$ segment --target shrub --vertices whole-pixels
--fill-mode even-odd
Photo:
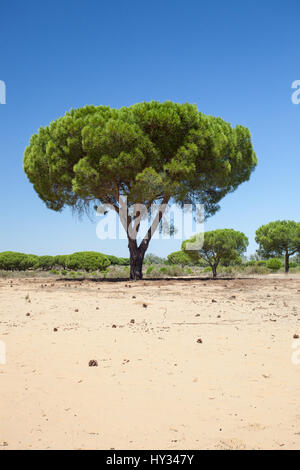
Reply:
[[[151,253],[150,253],[146,255],[144,259],[144,263],[149,264],[163,264],[165,262],[165,258],[160,257]]]
[[[172,265],[176,265],[175,264],[183,266],[189,265],[191,264],[191,260],[190,258],[187,254],[182,251],[178,251],[172,253],[167,256],[168,263]]]
[[[154,266],[149,266],[146,271],[146,275],[150,275],[154,268]]]
[[[115,266],[109,266],[108,270],[105,271],[105,276],[103,277],[114,278],[128,278],[128,267],[120,266],[113,265]]]
[[[130,262],[129,258],[125,258],[121,257],[119,258],[113,255],[103,255],[107,257],[110,262],[111,265],[114,266],[126,266],[130,264]]]
[[[7,270],[25,270],[34,267],[38,257],[34,255],[29,255],[17,252],[8,251],[0,253],[0,269]]]
[[[109,260],[111,265],[119,265],[119,258],[113,255],[105,255],[108,259]]]
[[[167,269],[167,273],[166,274],[170,276],[175,277],[184,275],[184,269],[180,266],[176,265],[172,265]]]
[[[36,262],[35,267],[35,268],[44,270],[48,270],[52,269],[55,265],[55,258],[56,257],[44,255],[46,256],[39,256]]]
[[[292,262],[289,263],[289,267],[292,268],[297,268],[298,266],[297,262],[292,261]]]
[[[104,255],[100,253],[96,252],[78,252],[68,256],[66,262],[66,267],[69,269],[80,269],[88,271],[92,271],[99,270],[104,271],[110,264],[109,259]]]
[[[66,268],[66,263],[68,256],[69,255],[58,255],[54,257],[54,262],[56,266],[59,266],[63,268]]]
[[[250,260],[246,262],[245,265],[248,266],[255,266],[256,265],[256,261],[254,260]]]
[[[211,271],[211,267],[209,266],[208,266],[204,268],[203,272],[210,272]]]
[[[259,260],[256,262],[257,266],[266,266],[267,265],[267,261],[265,260]]]
[[[268,260],[266,266],[267,264],[267,268],[272,270],[275,271],[279,270],[281,268],[282,264],[280,259],[274,258],[272,258]]]
[[[241,256],[238,256],[234,259],[227,259],[229,260],[223,259],[220,263],[220,265],[224,267],[227,267],[238,266],[242,265],[242,260]]]
[[[164,274],[167,274],[168,272],[168,268],[166,267],[161,267],[159,271]]]
[[[269,272],[266,266],[259,266],[256,264],[252,265],[251,265],[247,267],[246,268],[245,273],[248,274],[257,274],[261,275],[268,274]]]

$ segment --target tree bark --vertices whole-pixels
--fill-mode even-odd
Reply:
[[[142,247],[138,247],[136,241],[130,241],[129,243],[130,259],[130,279],[133,280],[139,280],[143,278],[143,275],[142,270],[145,251]]]
[[[217,277],[217,267],[214,265],[212,265],[213,279],[216,279]]]
[[[288,251],[286,251],[285,256],[285,273],[288,273],[289,271],[289,255]]]

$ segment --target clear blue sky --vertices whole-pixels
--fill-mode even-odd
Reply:
[[[120,107],[147,100],[186,102],[196,103],[201,112],[220,116],[234,125],[238,123],[250,128],[259,163],[251,180],[223,199],[219,213],[207,221],[206,229],[228,227],[244,231],[251,241],[248,253],[255,252],[254,234],[258,226],[272,220],[285,219],[299,220],[300,134],[300,106],[291,103],[291,83],[300,78],[300,1],[196,1],[188,0],[140,1],[53,0],[49,2],[15,0],[1,2],[0,42],[1,46],[0,79],[7,83],[7,105],[0,105],[0,149],[1,161],[0,208],[1,216],[0,251],[12,250],[42,254],[68,253],[81,250],[94,250],[127,256],[127,241],[101,241],[96,237],[95,226],[86,216],[82,221],[72,217],[70,210],[58,213],[48,210],[33,190],[22,169],[23,152],[32,134],[73,107],[90,104]],[[149,251],[164,256],[180,247],[180,241],[152,241]]]

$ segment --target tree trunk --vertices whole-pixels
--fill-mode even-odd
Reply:
[[[214,264],[212,267],[213,277],[213,279],[216,279],[217,277],[217,268]]]
[[[129,244],[130,258],[130,279],[133,280],[139,280],[143,278],[142,269],[145,251],[145,250],[141,249],[141,247],[138,247],[136,242],[130,242]]]
[[[162,218],[167,206],[168,199],[165,197],[157,212],[152,224],[140,245],[138,247],[136,238],[140,227],[140,223],[137,218],[137,224],[133,227],[134,233],[130,230],[128,225],[123,225],[127,232],[128,240],[128,246],[130,254],[130,279],[134,280],[138,280],[143,278],[142,269],[144,257],[150,241],[153,234],[156,230]]]
[[[286,251],[285,256],[285,273],[288,273],[289,271],[289,255],[288,251]]]

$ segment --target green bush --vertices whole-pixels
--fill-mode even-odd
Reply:
[[[282,264],[281,260],[276,258],[272,258],[268,260],[266,265],[268,269],[275,271],[279,270],[281,268]]]
[[[168,272],[168,267],[161,267],[159,271],[164,274],[167,274]]]
[[[176,277],[184,275],[184,269],[180,266],[176,265],[172,265],[167,268],[167,272],[166,274],[173,277]]]
[[[50,256],[44,255],[46,256],[39,256],[36,262],[35,267],[35,268],[44,270],[48,270],[52,269],[55,265],[55,258],[54,256]]]
[[[20,271],[29,269],[34,267],[38,258],[37,256],[24,254],[23,253],[7,251],[0,253],[0,269],[7,270],[11,270],[13,271],[18,270]]]
[[[238,266],[242,265],[242,260],[241,256],[238,256],[234,259],[230,259],[228,260],[224,259],[220,262],[220,266],[227,267]]]
[[[54,261],[56,266],[59,266],[65,269],[66,267],[66,263],[68,256],[69,255],[58,255],[54,257]]]
[[[256,265],[256,261],[254,260],[250,260],[246,262],[245,265],[248,266],[255,266]]]
[[[113,255],[103,255],[107,257],[110,262],[111,265],[114,266],[126,266],[130,264],[130,262],[129,258],[125,258],[121,257],[120,258]]]
[[[21,260],[20,265],[20,269],[25,271],[25,270],[33,268],[35,268],[36,263],[38,259],[38,256],[29,254],[30,255],[24,255],[24,258]]]
[[[149,266],[146,271],[146,275],[150,275],[154,268],[154,266]]]
[[[259,260],[256,262],[257,266],[266,266],[267,265],[267,261],[265,260]]]
[[[165,258],[160,257],[151,253],[150,253],[145,256],[144,261],[145,264],[161,264],[165,263]]]
[[[66,262],[66,267],[69,269],[75,270],[79,269],[89,271],[101,270],[102,271],[106,269],[110,264],[108,257],[100,253],[96,252],[78,252],[68,256]]]
[[[297,268],[298,266],[297,262],[292,261],[292,262],[289,263],[289,267],[292,268]]]
[[[251,275],[255,274],[262,275],[270,273],[266,266],[259,266],[256,264],[254,264],[246,267],[245,274],[249,274]]]
[[[185,253],[182,251],[178,251],[172,253],[167,256],[168,263],[172,265],[179,265],[184,266],[191,265],[191,260],[189,256]]]
[[[105,255],[108,259],[109,260],[111,265],[119,265],[119,258],[113,255]]]

